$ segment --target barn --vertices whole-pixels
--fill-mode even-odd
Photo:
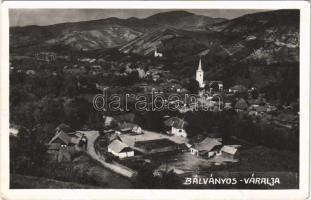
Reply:
[[[132,149],[127,145],[119,140],[115,139],[108,145],[108,152],[112,153],[115,156],[121,158],[133,157],[134,155],[134,150]]]

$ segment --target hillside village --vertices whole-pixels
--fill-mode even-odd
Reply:
[[[166,155],[171,156],[178,155],[179,159],[184,155],[183,166],[187,166],[191,162],[199,162],[201,166],[202,158],[206,166],[216,165],[217,166],[225,164],[239,162],[237,156],[240,148],[243,148],[243,142],[238,141],[225,143],[221,137],[209,136],[195,139],[188,136],[186,127],[189,123],[180,117],[188,112],[194,112],[186,102],[182,102],[184,105],[180,112],[181,116],[163,116],[163,130],[158,132],[143,129],[140,124],[135,123],[135,113],[130,113],[113,116],[105,115],[102,116],[103,130],[72,130],[67,124],[60,124],[56,129],[55,136],[48,142],[48,151],[54,160],[60,162],[71,162],[71,156],[77,151],[84,151],[104,163],[110,164],[109,169],[115,172],[130,178],[137,173],[133,162],[146,163],[144,164],[153,165],[155,176],[161,176],[161,173],[170,170],[181,175],[187,173],[190,169],[180,168],[180,160],[178,160],[179,165],[174,166],[174,162],[170,163],[170,167],[163,168],[163,161],[153,160],[153,157],[162,156]],[[237,85],[225,90],[222,81],[214,81],[206,82],[203,78],[202,62],[200,60],[196,75],[196,79],[199,85],[198,97],[207,93],[212,96],[216,94],[221,96],[220,101],[212,98],[207,99],[210,111],[215,112],[221,112],[233,110],[239,114],[248,116],[252,119],[252,123],[260,123],[269,124],[290,130],[298,127],[298,113],[295,113],[293,106],[284,107],[281,113],[276,106],[271,104],[266,101],[262,94],[256,94],[256,88],[249,89],[242,85]],[[216,84],[216,86],[205,89],[205,84],[209,83]],[[95,151],[90,151],[90,146],[95,146]],[[156,90],[162,94],[164,90]],[[92,140],[94,143],[87,141]]]
[[[122,182],[129,186],[139,188],[161,188],[173,183],[162,181],[168,179],[177,182],[187,176],[205,175],[211,171],[253,171],[263,169],[267,171],[298,171],[298,162],[293,162],[298,159],[299,129],[299,82],[294,78],[299,72],[296,57],[297,44],[295,27],[290,28],[286,41],[281,36],[265,33],[266,38],[282,38],[277,43],[284,49],[267,55],[259,51],[266,51],[267,46],[274,47],[273,40],[268,42],[254,33],[236,40],[237,44],[229,44],[226,33],[235,27],[240,31],[240,23],[244,20],[243,16],[230,23],[222,19],[205,27],[197,27],[195,31],[181,23],[177,29],[170,27],[164,31],[152,27],[153,23],[148,24],[149,33],[139,26],[135,31],[130,30],[132,39],[124,38],[111,47],[102,42],[76,49],[80,45],[59,46],[59,41],[66,41],[66,36],[50,39],[40,45],[33,44],[26,52],[17,42],[12,43],[10,59],[10,138],[12,145],[11,170],[17,174],[27,169],[26,175],[40,176],[59,179],[63,175],[63,180],[91,184],[101,187],[112,187],[106,185],[107,177],[103,178],[97,174],[108,174],[117,186]],[[99,94],[116,95],[122,96],[121,103],[125,101],[122,95],[128,94],[165,97],[164,101],[148,102],[147,108],[152,108],[156,105],[162,105],[165,109],[137,111],[135,98],[128,99],[128,109],[115,111],[94,109],[94,97]],[[271,16],[284,16],[287,12],[276,11],[258,15],[269,21]],[[177,100],[166,98],[176,94],[183,97],[190,93],[195,100],[183,98]],[[286,55],[288,62],[279,62],[280,53]],[[119,23],[113,31],[124,30]],[[176,104],[181,105],[174,110],[166,109]],[[95,168],[96,176],[87,168]],[[171,187],[182,188],[183,184],[177,184]],[[206,40],[207,37],[215,39],[214,43]],[[12,29],[18,35],[21,28]],[[28,152],[38,151],[38,157]],[[197,17],[190,15],[191,23]],[[272,22],[266,26],[269,31]],[[186,18],[190,14],[183,13]],[[222,29],[224,25],[229,29]],[[292,45],[285,45],[284,41]]]

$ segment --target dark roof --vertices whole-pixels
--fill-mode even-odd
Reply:
[[[187,122],[182,119],[176,117],[172,117],[170,118],[166,120],[165,120],[164,124],[167,126],[176,128],[181,129],[183,129],[186,124],[187,126]]]
[[[203,140],[203,141],[199,143],[195,143],[192,148],[193,148],[199,151],[211,151],[214,147],[222,145],[222,143],[218,140],[220,139],[210,138],[208,137]]]
[[[299,121],[299,117],[296,115],[286,113],[282,113],[278,115],[275,119],[282,122],[288,122],[295,123]]]
[[[49,144],[52,144],[56,139],[60,139],[62,141],[66,144],[68,145],[69,144],[77,144],[77,140],[76,139],[71,137],[65,133],[63,132],[59,132],[50,140]]]
[[[264,102],[262,98],[259,98],[255,99],[248,99],[248,103],[250,104],[257,105],[263,104]]]
[[[239,99],[235,105],[235,108],[238,109],[244,110],[248,108],[248,105],[246,101],[244,101],[246,100],[242,98],[240,99]]]
[[[52,143],[48,145],[48,150],[59,150],[61,145],[62,144],[56,143]]]
[[[56,127],[56,131],[62,131],[66,133],[71,132],[73,132],[73,130],[69,125],[62,123],[60,124]]]

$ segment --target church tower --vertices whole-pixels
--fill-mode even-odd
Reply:
[[[196,71],[196,81],[198,81],[199,85],[200,88],[204,88],[205,87],[204,80],[204,71],[202,70],[201,57],[200,59],[198,69]]]

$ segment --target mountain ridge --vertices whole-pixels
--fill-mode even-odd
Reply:
[[[169,12],[160,13],[141,19],[132,17],[125,19],[121,19],[114,17],[103,19],[93,20],[78,22],[69,22],[45,26],[40,26],[34,25],[22,27],[11,27],[10,30],[12,37],[12,48],[17,48],[21,46],[45,44],[48,45],[58,45],[64,43],[74,49],[81,50],[90,50],[115,47],[130,41],[135,38],[145,33],[164,28],[171,28],[192,29],[199,26],[203,30],[206,24],[219,22],[226,20],[218,18],[214,19],[210,17],[195,14],[184,11],[171,11]],[[36,39],[32,38],[32,34],[36,36]],[[170,20],[165,19],[170,16]]]

